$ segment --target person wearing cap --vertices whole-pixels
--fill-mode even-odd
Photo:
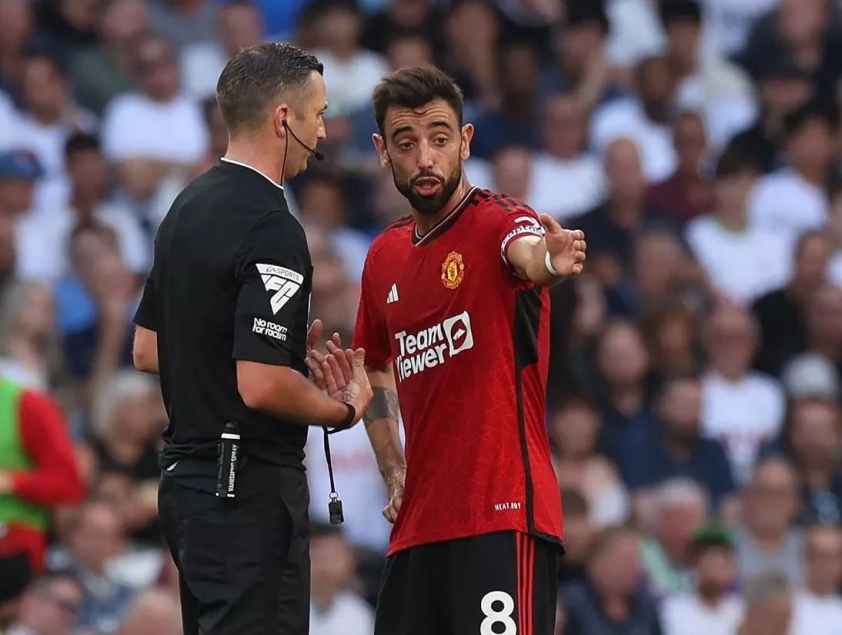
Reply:
[[[33,209],[35,201],[35,182],[44,175],[43,169],[35,155],[30,150],[16,149],[0,153],[0,216],[8,216],[15,217],[25,214]]]
[[[661,607],[661,615],[664,635],[706,635],[734,633],[743,616],[744,606],[740,597],[732,592],[736,577],[736,563],[731,535],[726,527],[715,524],[707,524],[698,529],[692,537],[690,548],[695,581],[695,592],[671,595],[665,599]]]

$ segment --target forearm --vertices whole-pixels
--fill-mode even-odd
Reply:
[[[529,280],[539,286],[550,286],[564,280],[567,276],[559,276],[552,273],[546,265],[547,251],[545,240],[534,236],[527,236],[516,240],[509,246],[508,259],[512,267],[518,275]]]
[[[364,416],[365,425],[381,474],[387,483],[397,475],[406,471],[406,461],[399,434],[398,421],[399,413],[396,388],[391,366],[378,368],[369,367],[367,371],[374,394],[372,401]]]

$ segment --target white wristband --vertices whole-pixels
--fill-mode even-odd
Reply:
[[[551,258],[548,250],[545,254],[545,265],[547,269],[552,275],[557,276],[562,276],[554,267],[551,261]]]

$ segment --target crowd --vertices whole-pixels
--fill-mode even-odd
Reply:
[[[374,152],[371,92],[380,77],[401,66],[435,62],[460,82],[476,132],[465,171],[473,184],[503,192],[586,233],[589,257],[584,275],[554,288],[548,425],[565,513],[566,555],[559,580],[558,635],[831,635],[842,632],[842,141],[839,125],[842,69],[842,2],[824,0],[0,0],[0,633],[14,635],[180,635],[177,582],[156,521],[157,447],[166,416],[156,379],[130,368],[131,320],[149,266],[156,227],[179,190],[224,154],[227,138],[214,98],[216,78],[234,50],[266,40],[296,41],[324,62],[329,104],[324,159],[287,187],[286,195],[307,233],[315,269],[312,314],[351,341],[364,256],[374,235],[408,209]],[[316,433],[307,463],[312,492],[312,634],[371,635],[373,605],[390,527],[381,515],[386,496],[363,425],[332,438],[333,463],[347,521],[339,529],[326,523],[327,472]]]

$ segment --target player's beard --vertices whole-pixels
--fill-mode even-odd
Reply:
[[[460,162],[452,173],[443,180],[437,175],[431,172],[425,171],[408,180],[399,179],[393,167],[393,179],[397,189],[410,203],[413,209],[422,214],[431,216],[440,212],[445,206],[459,186],[462,175],[462,167]],[[437,193],[427,196],[419,194],[414,186],[422,178],[433,178],[441,183],[441,188]]]

